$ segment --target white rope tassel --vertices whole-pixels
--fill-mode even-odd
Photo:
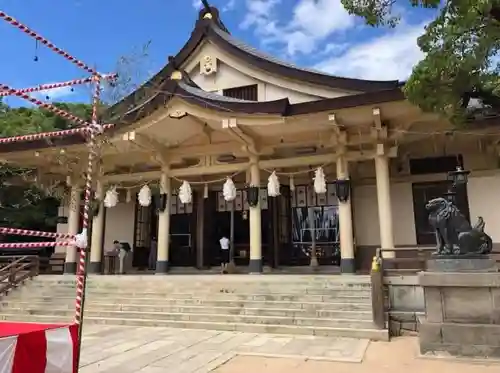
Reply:
[[[148,207],[150,205],[152,201],[151,194],[151,190],[148,185],[144,185],[140,190],[138,194],[138,201],[140,205],[144,207]]]
[[[107,190],[105,197],[103,201],[104,205],[106,208],[110,208],[115,207],[118,203],[119,198],[118,193],[116,189],[116,186],[114,186]]]
[[[126,203],[130,203],[132,200],[132,194],[130,189],[127,189],[126,194]]]
[[[77,248],[83,249],[87,248],[88,243],[88,239],[87,228],[84,228],[81,233],[77,234],[75,237],[75,244]]]
[[[318,167],[315,172],[315,175],[313,179],[314,181],[314,189],[317,194],[324,194],[327,192],[325,176],[322,167]]]
[[[280,185],[278,177],[275,171],[274,170],[270,176],[269,175],[267,188],[268,190],[268,196],[271,197],[276,197],[280,195]]]
[[[292,193],[295,189],[294,179],[293,175],[290,176],[289,185],[290,191],[292,191]]]
[[[225,201],[230,202],[228,201],[233,201],[236,197],[237,191],[234,183],[230,177],[227,177],[226,181],[223,186],[223,194]]]
[[[180,201],[184,204],[188,204],[192,202],[192,192],[190,184],[186,181],[183,181],[181,187],[180,185],[178,196]]]

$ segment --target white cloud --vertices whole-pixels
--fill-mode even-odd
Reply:
[[[228,12],[234,10],[234,9],[236,5],[236,0],[229,0],[226,4],[222,9],[222,12]]]
[[[71,87],[60,87],[56,88],[39,91],[32,94],[32,96],[33,96],[39,99],[44,99],[48,96],[51,101],[58,100],[74,94],[74,92]]]
[[[355,26],[355,17],[349,15],[342,5],[339,0],[299,0],[292,10],[293,16],[289,22],[282,24],[279,20],[277,12],[277,6],[291,0],[274,0],[246,0],[247,14],[241,26],[243,28],[255,27],[255,31],[262,39],[263,44],[273,44],[284,48],[290,57],[300,53],[305,54],[316,51],[319,44],[333,34],[339,34]]]
[[[398,79],[403,80],[408,78],[414,65],[423,58],[423,54],[418,47],[416,43],[418,37],[423,34],[426,23],[419,24],[417,25],[407,25],[402,23],[394,30],[392,30],[380,37],[358,44],[356,44],[339,55],[327,58],[316,65],[315,68],[335,75],[365,79],[384,80]]]
[[[192,6],[197,10],[201,9],[202,5],[202,1],[200,0],[192,0]]]

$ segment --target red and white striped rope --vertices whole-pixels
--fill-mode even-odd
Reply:
[[[7,85],[0,83],[0,90],[10,91],[8,92],[11,94],[29,101],[34,104],[42,108],[52,112],[58,115],[63,118],[71,121],[82,126],[87,126],[90,124],[80,118],[76,117],[76,116],[58,108],[52,104],[46,103],[30,96],[25,93],[20,92],[12,88]]]
[[[17,92],[24,93],[30,93],[44,91],[53,89],[58,88],[85,84],[91,82],[93,78],[89,76],[88,78],[76,79],[64,82],[59,82],[46,84],[42,84],[38,86],[25,88],[21,89],[16,89]],[[106,74],[103,78],[110,80],[115,80],[118,74]],[[9,91],[0,91],[0,97],[14,95]]]
[[[32,248],[41,248],[55,246],[72,246],[75,244],[74,241],[53,241],[49,242],[32,242],[10,243],[0,243],[0,249],[11,249]]]
[[[13,26],[24,32],[59,55],[63,56],[65,58],[72,63],[92,74],[100,76],[100,74],[89,66],[58,47],[51,42],[40,35],[31,29],[14,18],[8,15],[4,12],[0,10],[0,18],[4,20]]]
[[[10,137],[0,138],[0,144],[3,144],[17,142],[25,142],[34,141],[42,139],[54,138],[61,137],[71,136],[72,135],[81,133],[83,135],[90,131],[90,127],[78,127],[73,129],[57,131],[37,133],[33,134],[23,135]],[[103,130],[112,128],[115,124],[106,124],[102,126]]]
[[[0,234],[9,235],[18,235],[23,236],[42,237],[52,238],[67,239],[74,239],[76,235],[61,233],[48,232],[29,230],[13,228],[4,227],[0,227]]]
[[[89,78],[75,79],[70,81],[54,83],[46,84],[42,84],[38,86],[34,87],[30,87],[21,89],[16,89],[17,92],[24,93],[30,93],[48,90],[54,89],[56,88],[67,87],[75,85],[79,85],[88,83],[92,81],[92,77],[87,77]],[[13,94],[9,91],[0,91],[0,96],[8,96]]]
[[[86,182],[84,194],[84,208],[82,226],[83,232],[86,232],[89,225],[89,213],[91,201],[93,171],[93,166],[94,160],[97,156],[95,137],[95,130],[90,131],[88,146],[89,146],[88,161],[86,177]],[[75,319],[75,323],[79,325],[81,324],[82,316],[82,302],[85,284],[86,260],[87,248],[80,250],[79,264],[76,279]],[[99,126],[98,121],[98,115],[97,110],[100,97],[100,87],[101,81],[98,75],[94,75],[95,85],[92,106],[92,124],[93,128],[97,128]]]

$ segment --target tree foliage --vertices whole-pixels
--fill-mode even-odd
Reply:
[[[442,114],[450,118],[458,124],[463,122],[470,110],[471,99],[477,99],[482,107],[500,113],[500,88],[498,54],[500,47],[500,0],[448,0],[443,3],[438,0],[409,0],[412,7],[437,8],[437,17],[426,27],[425,32],[417,41],[420,48],[425,54],[424,59],[416,64],[404,90],[408,99],[426,111]],[[364,18],[368,25],[376,26],[396,27],[400,18],[396,11],[397,0],[341,0],[347,12]]]
[[[33,184],[19,184],[18,180],[23,180],[24,176],[33,171],[4,165],[0,169],[0,226],[15,227],[28,229],[55,230],[59,201]],[[12,108],[0,100],[0,137],[6,137],[24,134],[67,129],[74,127],[74,124],[48,111],[33,107],[24,107]],[[83,119],[90,120],[91,114],[91,106],[86,104],[56,103],[56,106]]]

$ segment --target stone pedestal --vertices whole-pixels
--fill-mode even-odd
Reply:
[[[447,257],[431,259],[428,263],[428,271],[419,273],[419,284],[424,289],[425,307],[425,316],[420,319],[419,340],[421,354],[447,354],[455,356],[460,356],[484,358],[491,357],[500,358],[500,274],[494,261],[483,257]]]

